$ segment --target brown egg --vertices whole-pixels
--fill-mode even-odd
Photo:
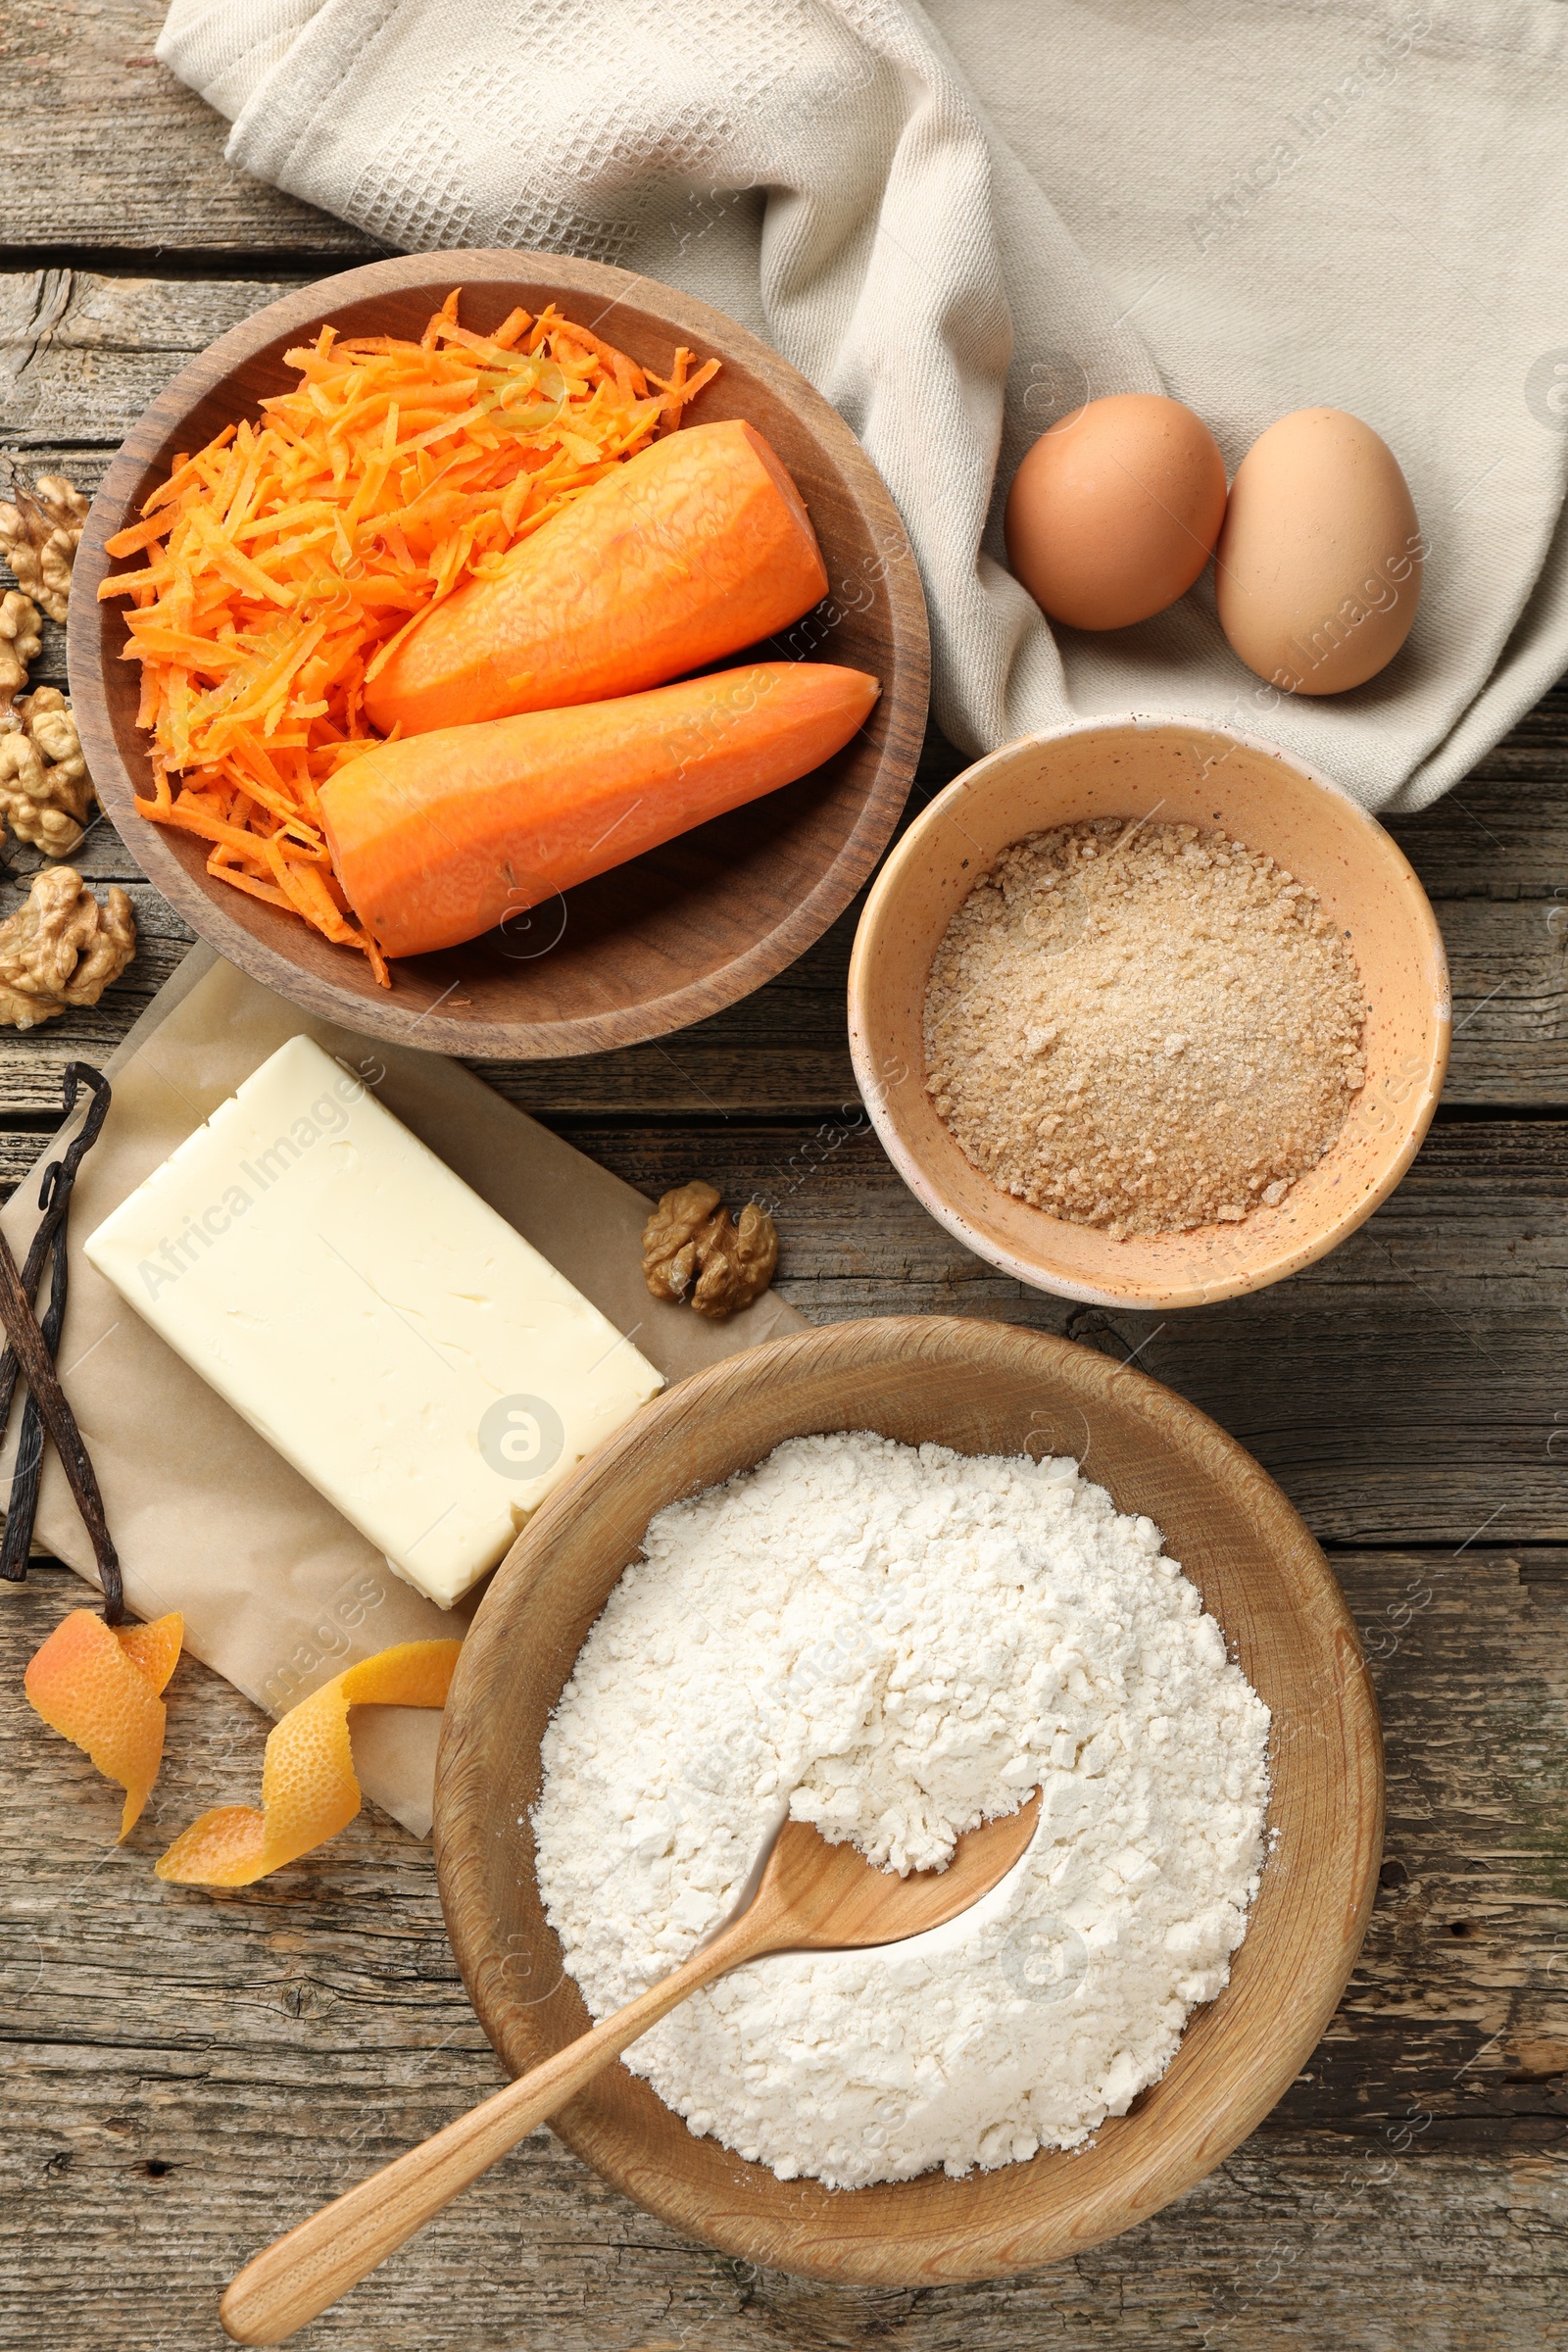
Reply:
[[[1095,400],[1052,426],[1026,454],[1013,479],[1004,518],[1010,569],[1051,618],[1087,630],[1113,630],[1149,618],[1173,603],[1197,580],[1213,549],[1226,510],[1225,465],[1210,431],[1193,411],[1164,395],[1126,394]]]
[[[1420,600],[1423,546],[1410,493],[1393,452],[1373,429],[1346,412],[1317,407],[1294,413],[1276,421],[1254,443],[1236,473],[1216,555],[1215,590],[1219,618],[1232,648],[1250,668],[1282,689],[1310,696],[1338,693],[1365,682],[1392,661],[1408,636]]]

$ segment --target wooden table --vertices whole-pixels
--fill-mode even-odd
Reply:
[[[1388,1740],[1390,1816],[1381,1893],[1361,1963],[1326,2041],[1265,2126],[1201,2186],[1136,2233],[1019,2281],[920,2293],[843,2292],[751,2271],[677,2238],[602,2186],[542,2132],[304,2340],[373,2352],[1021,2352],[1036,2345],[1473,2352],[1568,2344],[1568,694],[1552,695],[1437,808],[1395,826],[1438,906],[1454,969],[1457,1036],[1444,1109],[1412,1173],[1384,1211],[1328,1261],[1259,1297],[1166,1318],[1102,1314],[1018,1289],[953,1245],[894,1177],[854,1098],[842,998],[852,919],[750,1003],[666,1042],[588,1061],[482,1067],[487,1079],[651,1193],[693,1172],[780,1199],[784,1294],[814,1320],[910,1310],[1013,1318],[1129,1357],[1213,1413],[1276,1474],[1334,1557],[1371,1654]],[[81,1591],[55,1567],[0,1598],[6,2068],[1,2352],[189,2352],[217,2345],[220,2284],[259,2242],[493,2086],[499,2071],[466,2003],[443,1935],[429,1851],[369,1811],[319,1856],[228,1898],[158,1884],[150,1857],[206,1803],[255,1797],[266,1721],[194,1663],[179,1669],[162,1782],[128,1846],[109,1844],[116,1807],[84,1758],[41,1728],[20,1692],[24,1660]],[[160,0],[13,0],[0,24],[5,128],[0,164],[0,444],[91,486],[137,412],[187,355],[272,294],[377,250],[357,232],[226,169],[220,122],[151,61]],[[56,1121],[64,1060],[103,1057],[181,956],[187,937],[105,825],[83,862],[134,896],[143,944],[132,970],[93,1013],[0,1043],[0,1172],[19,1179]],[[916,802],[961,764],[933,738]],[[50,628],[39,677],[65,683],[60,633]]]

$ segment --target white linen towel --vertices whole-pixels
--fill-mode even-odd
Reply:
[[[971,753],[1074,715],[1130,709],[1216,715],[1287,745],[1377,808],[1422,807],[1465,773],[1568,666],[1568,145],[1563,105],[1568,14],[1555,0],[172,0],[158,55],[232,122],[229,160],[408,251],[486,244],[587,254],[689,289],[765,334],[842,411],[888,481],[914,542],[932,613],[938,723]],[[1351,410],[1387,437],[1404,466],[1431,550],[1414,635],[1386,674],[1338,699],[1292,699],[1253,677],[1225,645],[1206,581],[1156,620],[1106,636],[1053,630],[1002,565],[1000,504],[1033,435],[1084,395],[1164,388],[1208,420],[1232,468],[1274,417],[1319,403]]]

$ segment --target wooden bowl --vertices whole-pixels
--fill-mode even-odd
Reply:
[[[476,1056],[562,1056],[615,1048],[667,1033],[725,1006],[778,973],[820,936],[868,875],[897,822],[920,750],[929,685],[924,605],[913,556],[887,489],[847,424],[804,377],[755,335],[687,294],[617,269],[540,253],[459,251],[388,260],[332,276],[258,311],[180,371],[132,430],[95,497],[76,559],[69,627],[69,679],[83,745],[101,802],[147,874],[197,933],[241,969],[318,1015],[405,1044]],[[103,543],[130,520],[172,461],[295,382],[282,357],[330,318],[344,334],[416,335],[455,283],[466,288],[463,319],[483,331],[520,303],[535,311],[551,300],[663,375],[679,341],[723,365],[694,412],[704,422],[745,417],[767,438],[796,479],[818,534],[831,582],[828,600],[760,658],[808,654],[876,674],[884,692],[867,725],[833,760],[789,787],[690,832],[539,907],[529,921],[449,952],[398,961],[391,991],[378,988],[364,958],[206,873],[206,845],[136,816],[131,800],[152,790],[146,739],[136,724],[139,665],[120,660],[127,635],[120,604],[95,601],[109,564]]]
[[[1247,1936],[1219,1999],[1194,2015],[1167,2074],[1087,2146],[954,2180],[942,2173],[845,2192],[775,2175],[690,2132],[646,2083],[618,2064],[562,2112],[553,2127],[579,2156],[671,2226],[746,2261],[831,2280],[911,2288],[998,2276],[1070,2256],[1145,2219],[1218,2165],[1279,2099],[1323,2033],[1353,1966],[1370,1911],[1383,1833],[1382,1757],[1376,1710],[1348,1611],[1320,1549],[1259,1465],[1203,1414],[1143,1375],[1081,1346],[1005,1325],[948,1318],[893,1318],[813,1329],[729,1358],[661,1395],[543,1507],[496,1575],[462,1652],[445,1716],[434,1803],[436,1855],[446,1921],[468,1992],[498,2053],[515,2075],[564,2046],[590,2022],[537,1895],[529,1820],[540,1791],[540,1740],[589,1629],[659,1508],[754,1463],[791,1435],[860,1428],[971,1452],[1074,1454],[1125,1510],[1154,1518],[1272,1713],[1270,1851]]]
[[[1449,985],[1442,936],[1423,887],[1390,834],[1344,792],[1274,745],[1202,720],[1126,716],[1085,721],[1023,739],[977,762],[953,782],[907,830],[873,886],[857,933],[849,983],[851,1052],[860,1092],[890,1158],[920,1200],[968,1250],[1026,1284],[1086,1302],[1164,1310],[1223,1298],[1276,1282],[1333,1250],[1387,1198],[1411,1164],[1442,1092],[1450,1036]],[[1034,832],[1089,818],[1155,813],[1164,821],[1222,828],[1312,887],[1351,941],[1369,1008],[1364,1037],[1368,1076],[1331,1152],[1272,1208],[1257,1206],[1243,1222],[1115,1242],[1102,1231],[1061,1220],[1004,1192],[966,1157],[926,1094],[922,1008],[934,955],[956,910],[1005,847]]]

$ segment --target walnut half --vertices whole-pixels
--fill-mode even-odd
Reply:
[[[16,724],[7,728],[0,713],[0,816],[18,837],[57,858],[71,855],[79,845],[93,793],[71,706],[57,687],[41,687],[12,706]]]
[[[26,686],[30,662],[37,658],[41,648],[37,610],[29,597],[19,589],[9,589],[0,595],[0,711]]]
[[[63,476],[39,476],[32,493],[13,474],[13,500],[0,503],[0,555],[9,564],[20,584],[58,624],[67,619],[72,570],[91,501]]]
[[[34,876],[27,902],[0,925],[0,1023],[25,1030],[72,1007],[91,1005],[129,963],[135,949],[135,924],[130,903],[122,890],[112,886],[102,907],[73,868],[53,865]]]
[[[738,1224],[722,1204],[716,1188],[699,1179],[664,1194],[645,1224],[643,1239],[643,1262],[647,1286],[655,1298],[677,1302],[687,1298],[697,1312],[717,1319],[751,1304],[769,1286],[778,1260],[778,1237],[771,1215],[753,1202],[743,1206]]]

